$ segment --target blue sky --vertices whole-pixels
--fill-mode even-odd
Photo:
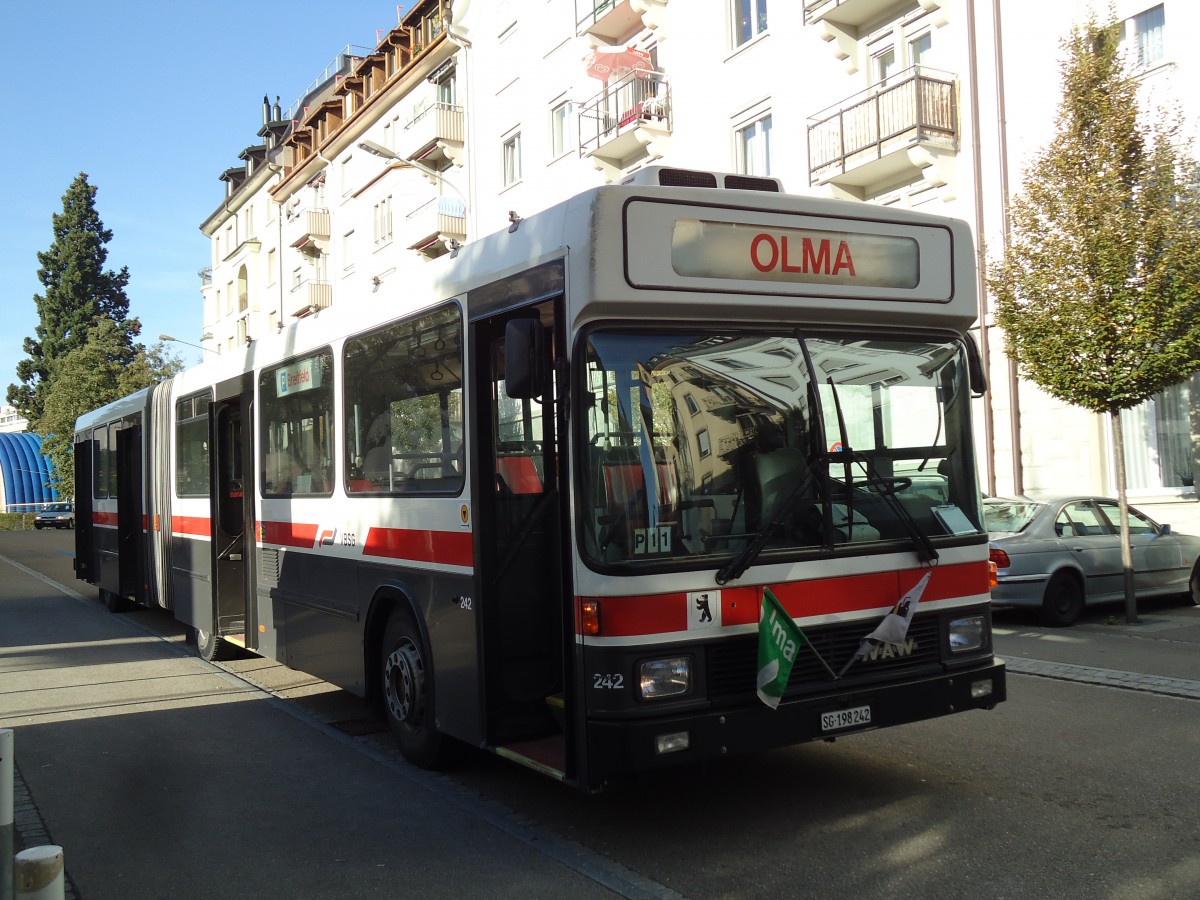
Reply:
[[[238,153],[257,142],[264,93],[287,109],[347,43],[369,48],[397,23],[397,5],[357,1],[342,5],[312,0],[260,4],[214,0],[199,5],[120,0],[96,3],[44,1],[9,5],[0,45],[10,84],[4,133],[10,161],[5,210],[0,223],[0,404],[21,358],[23,337],[32,336],[38,321],[33,296],[41,291],[36,254],[52,245],[51,216],[61,210],[62,195],[81,171],[97,189],[96,203],[101,220],[113,233],[107,264],[110,269],[130,268],[130,314],[142,320],[142,341],[152,343],[161,331],[195,343],[203,330],[199,270],[209,264],[209,246],[198,228],[224,198],[220,172],[239,164]],[[175,344],[186,364],[196,362],[201,351]]]

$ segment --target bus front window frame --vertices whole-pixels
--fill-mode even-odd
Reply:
[[[968,412],[970,393],[966,348],[960,336],[946,333],[899,333],[843,328],[800,333],[781,325],[773,331],[711,328],[670,331],[596,326],[581,336],[579,455],[577,470],[579,547],[584,563],[596,571],[721,569],[756,541],[761,545],[749,556],[774,561],[915,549],[922,560],[937,556],[934,546],[985,541]]]

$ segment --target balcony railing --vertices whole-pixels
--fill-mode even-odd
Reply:
[[[402,239],[407,246],[430,255],[427,249],[435,244],[437,252],[446,252],[445,243],[451,240],[465,241],[466,237],[466,204],[461,198],[450,196],[440,196],[432,199],[406,214]]]
[[[301,249],[316,249],[328,242],[330,234],[330,216],[328,209],[313,208],[300,211],[288,217],[284,227],[285,242],[290,246]]]
[[[306,280],[295,286],[290,292],[288,309],[291,315],[299,318],[310,314],[320,309],[328,308],[332,302],[332,286],[328,281]]]
[[[448,160],[457,164],[464,144],[464,112],[461,106],[440,102],[434,102],[418,111],[404,126],[404,146],[407,158],[418,159],[436,167],[438,163]]]
[[[958,139],[956,85],[953,75],[920,67],[913,67],[810,118],[808,128],[810,179],[812,184],[827,182],[854,170],[916,145],[928,144],[956,148]]]
[[[671,131],[671,116],[669,84],[663,76],[657,73],[634,72],[606,85],[605,89],[584,104],[579,115],[580,156],[596,155],[611,159],[624,159],[634,154],[647,143],[647,135],[637,133],[642,126],[650,125],[657,131],[665,133]]]

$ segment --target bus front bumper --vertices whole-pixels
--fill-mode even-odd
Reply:
[[[775,710],[763,704],[638,720],[591,720],[588,724],[588,779],[593,789],[601,789],[611,779],[658,768],[714,760],[730,755],[766,750],[920,721],[974,709],[989,709],[1006,699],[1005,669],[1003,661],[994,658],[985,664],[891,684],[866,686],[853,692],[785,700]]]

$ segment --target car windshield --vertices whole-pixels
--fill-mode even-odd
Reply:
[[[731,331],[645,334],[604,330],[591,333],[586,342],[583,455],[580,461],[582,537],[585,556],[598,563],[651,563],[671,560],[718,566],[757,543],[754,553],[831,549],[835,546],[980,533],[982,523],[968,417],[969,393],[963,347],[953,339],[903,339],[846,335],[750,334]]]
[[[69,512],[70,508],[69,504],[61,503],[56,504],[52,504],[46,507],[44,511],[49,512]]]
[[[1019,533],[1029,524],[1044,504],[1026,500],[992,499],[984,500],[983,511],[985,528],[990,533]]]

